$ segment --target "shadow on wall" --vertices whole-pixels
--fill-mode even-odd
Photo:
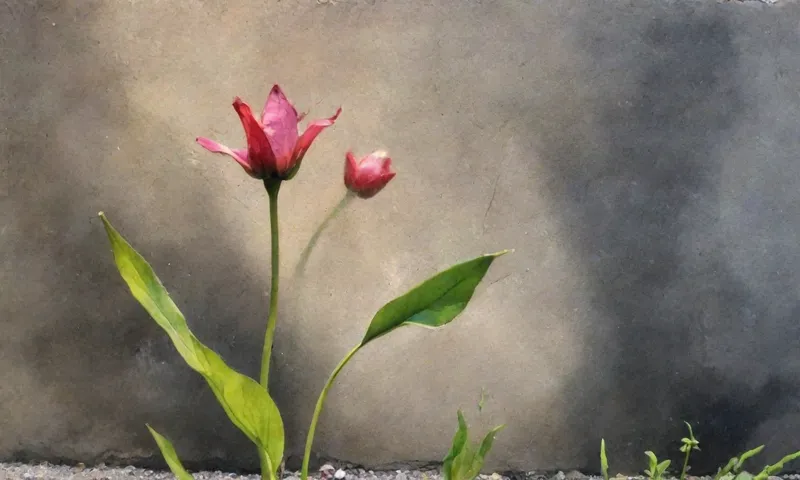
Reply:
[[[798,392],[796,380],[767,373],[757,375],[752,363],[779,364],[789,352],[783,345],[770,344],[753,330],[754,318],[765,329],[781,329],[784,337],[797,338],[799,327],[786,318],[769,318],[768,299],[752,294],[729,267],[719,248],[697,249],[688,239],[694,231],[708,231],[719,218],[719,179],[724,160],[715,151],[748,109],[737,69],[740,60],[732,29],[724,10],[714,7],[702,10],[670,3],[657,18],[629,17],[620,10],[598,7],[577,24],[574,41],[592,67],[582,77],[591,93],[577,100],[551,99],[544,116],[540,111],[529,118],[557,118],[529,128],[540,136],[542,159],[554,173],[549,196],[568,234],[567,242],[594,282],[590,295],[596,327],[588,326],[584,366],[572,378],[563,396],[569,400],[571,422],[563,427],[569,432],[585,432],[578,468],[597,472],[600,437],[606,438],[612,468],[642,470],[646,464],[645,450],[676,458],[685,420],[693,423],[703,451],[693,456],[694,474],[710,472],[744,449],[756,446],[748,442],[756,426],[779,412]],[[713,341],[721,333],[738,338],[739,349]],[[791,446],[774,445],[783,454]],[[590,129],[595,143],[583,136]]]
[[[0,432],[15,432],[0,439],[0,460],[123,462],[166,467],[143,422],[148,422],[172,439],[187,466],[233,470],[242,467],[255,470],[259,463],[248,440],[232,426],[200,377],[186,367],[164,334],[132,297],[115,269],[108,243],[96,213],[104,208],[114,225],[149,259],[200,337],[238,369],[255,377],[261,348],[260,339],[242,319],[262,315],[268,299],[263,295],[268,286],[240,281],[251,276],[233,253],[240,247],[226,232],[202,179],[188,174],[175,143],[190,145],[194,138],[170,139],[170,127],[137,111],[126,102],[122,79],[130,76],[122,62],[115,62],[89,34],[96,10],[90,3],[14,2],[0,7],[0,35],[8,47],[0,61],[0,113],[10,119],[0,140],[3,163],[0,207],[5,221],[0,251],[4,267],[0,275],[5,294],[0,302],[0,316],[6,323],[0,343],[0,370],[8,374],[0,387]],[[280,406],[289,400],[277,397]]]

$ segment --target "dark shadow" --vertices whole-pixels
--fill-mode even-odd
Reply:
[[[0,339],[0,369],[5,373],[0,392],[0,460],[135,464],[166,468],[144,422],[148,422],[171,440],[189,468],[255,471],[259,463],[253,446],[229,421],[200,376],[186,367],[164,333],[133,298],[117,272],[97,211],[104,210],[115,227],[150,261],[200,339],[223,356],[235,368],[257,379],[269,287],[252,281],[251,267],[240,260],[241,243],[226,233],[226,224],[215,210],[213,196],[224,192],[210,190],[197,170],[189,170],[172,154],[194,146],[194,138],[175,138],[170,126],[128,104],[122,80],[132,74],[128,66],[108,55],[105,47],[88,34],[97,10],[90,2],[52,2],[13,2],[0,5],[0,37],[4,46],[0,66],[0,112],[5,119],[0,136],[0,211],[3,219],[0,255],[4,293],[0,308],[5,333]],[[292,403],[285,396],[277,401],[282,408]],[[208,155],[201,161],[221,161]]]
[[[563,394],[570,412],[566,432],[586,432],[580,451],[581,465],[565,465],[598,472],[600,438],[605,436],[612,468],[632,473],[646,468],[645,449],[678,464],[680,439],[685,433],[684,419],[692,423],[704,449],[693,457],[694,474],[712,472],[732,456],[755,446],[747,443],[756,426],[774,413],[784,399],[797,394],[797,385],[777,376],[751,377],[752,362],[779,362],[781,357],[763,358],[771,348],[748,330],[752,317],[796,339],[798,327],[785,327],[785,319],[769,319],[767,300],[751,292],[741,283],[718,249],[692,249],[689,233],[701,232],[719,218],[719,179],[724,158],[715,150],[750,108],[738,83],[739,46],[734,43],[734,32],[724,10],[671,3],[662,9],[652,8],[654,15],[625,16],[621,9],[598,6],[581,13],[573,38],[588,68],[581,74],[591,93],[578,102],[582,108],[568,113],[550,112],[556,121],[542,125],[543,112],[527,113],[531,119],[530,130],[541,139],[543,160],[552,172],[549,194],[571,249],[592,281],[591,298],[594,326],[588,326],[583,365]],[[727,351],[730,346],[709,342],[709,336],[734,331],[743,350]],[[583,135],[589,130],[598,135],[592,142]]]

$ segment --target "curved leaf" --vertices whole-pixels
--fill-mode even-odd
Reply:
[[[170,469],[178,480],[194,480],[192,475],[184,469],[171,442],[157,432],[150,426],[150,425],[146,425],[158,445],[160,450]]]
[[[473,479],[477,477],[483,467],[486,458],[492,447],[496,434],[500,431],[505,428],[505,425],[499,425],[488,432],[485,436],[480,444],[478,451],[474,455],[471,468],[467,476],[469,479]]]
[[[113,227],[101,211],[101,217],[113,251],[116,264],[132,294],[169,336],[177,350],[189,366],[204,377],[219,402],[232,422],[252,441],[262,450],[267,452],[272,466],[276,468],[281,464],[284,447],[284,429],[279,410],[267,391],[259,383],[229,367],[218,354],[199,341],[190,330],[184,317],[148,263]]]
[[[508,250],[485,255],[456,265],[435,275],[403,295],[393,300],[380,309],[373,318],[361,342],[361,346],[401,326],[411,324],[431,328],[440,327],[450,322],[465,309],[477,286],[483,278],[494,259],[508,252]]]

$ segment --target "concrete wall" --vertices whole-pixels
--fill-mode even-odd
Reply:
[[[514,247],[517,252],[496,262],[466,313],[451,327],[436,332],[409,329],[370,345],[343,374],[327,406],[316,444],[319,454],[373,467],[443,458],[454,430],[456,408],[463,407],[476,431],[506,421],[487,469],[596,469],[599,439],[606,437],[613,470],[641,470],[646,448],[675,455],[685,419],[693,423],[703,445],[695,467],[706,471],[746,447],[769,442],[768,459],[800,447],[800,302],[800,174],[798,120],[800,113],[800,12],[794,3],[683,1],[352,0],[182,1],[6,0],[0,3],[0,307],[0,459],[43,459],[92,462],[117,459],[147,462],[157,451],[143,424],[149,422],[172,439],[189,465],[253,468],[257,461],[247,441],[228,421],[201,380],[185,367],[163,334],[129,294],[116,272],[97,212],[101,209],[152,263],[199,336],[238,369],[256,376],[269,282],[267,198],[262,188],[230,160],[204,152],[193,141],[200,134],[237,146],[244,138],[230,100],[238,94],[259,109],[272,83],[280,83],[295,104],[316,119],[344,106],[339,123],[319,136],[298,177],[282,189],[283,293],[273,388],[287,425],[290,463],[296,465],[316,395],[333,365],[357,341],[376,308],[439,269],[482,252]],[[360,153],[389,148],[399,175],[380,196],[348,207],[322,236],[303,277],[292,275],[302,247],[342,195],[343,153],[350,146]],[[483,415],[473,409],[483,387],[490,393]]]

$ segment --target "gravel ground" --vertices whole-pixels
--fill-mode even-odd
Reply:
[[[163,480],[175,478],[170,472],[145,469],[130,466],[124,467],[112,467],[101,465],[94,467],[80,467],[47,464],[0,463],[0,480]],[[326,465],[313,475],[314,480],[443,480],[438,470],[407,470],[377,471],[358,469],[338,470]],[[480,475],[478,480],[603,480],[597,477],[591,477],[572,472],[568,474],[546,475],[524,474],[514,475],[512,477],[495,474],[491,475]],[[259,475],[242,475],[217,471],[204,471],[202,472],[192,472],[196,480],[261,480]],[[283,480],[299,480],[299,472],[285,472]]]
[[[0,480],[160,480],[175,479],[169,471],[157,471],[132,467],[110,467],[102,465],[94,467],[81,467],[54,465],[46,463],[36,465],[17,463],[0,463]],[[325,465],[321,471],[313,475],[313,480],[443,480],[438,470],[421,471],[417,470],[376,471],[359,469],[344,470]],[[554,474],[527,473],[480,475],[478,480],[602,480],[601,477],[585,475],[575,470],[567,473],[561,472]],[[260,480],[260,475],[241,475],[217,471],[192,472],[196,480]],[[770,477],[770,480],[800,480],[800,474],[791,474],[778,477]],[[299,472],[287,472],[282,480],[299,480]],[[632,477],[616,476],[612,480],[647,480],[642,477]],[[687,480],[711,480],[711,477],[696,477],[688,476]],[[677,480],[666,476],[664,480]]]

